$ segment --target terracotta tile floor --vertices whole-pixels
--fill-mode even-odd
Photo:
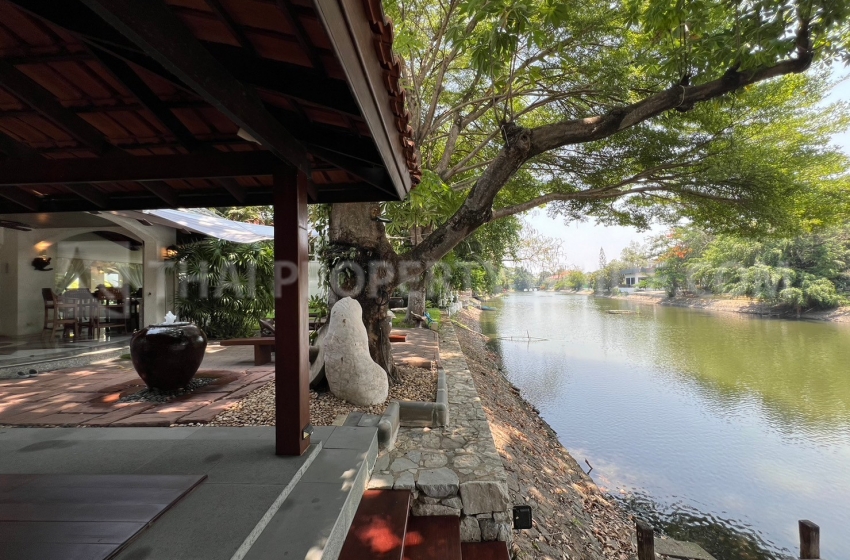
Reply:
[[[216,379],[188,395],[177,397],[166,403],[135,402],[119,403],[121,397],[138,392],[145,387],[128,360],[121,360],[79,368],[59,370],[24,379],[0,379],[0,425],[36,426],[169,426],[173,424],[206,423],[223,410],[243,397],[249,392],[273,380],[274,364],[256,367],[246,364],[244,360],[233,360],[229,363],[217,356],[206,369],[207,360],[195,377]]]

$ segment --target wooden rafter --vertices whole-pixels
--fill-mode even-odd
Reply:
[[[106,141],[102,133],[72,111],[62,106],[52,94],[15,67],[0,60],[0,86],[11,93],[59,127],[63,129],[76,140],[100,154],[107,154],[118,150],[113,145]]]
[[[178,179],[224,178],[230,177],[271,175],[281,161],[267,152],[253,151],[195,155],[182,155],[85,158],[39,161],[35,167],[30,159],[6,159],[0,163],[0,185],[55,184],[91,183],[133,181],[152,181]]]
[[[204,0],[213,10],[225,26],[230,34],[237,40],[241,47],[249,51],[257,59],[257,53],[252,43],[241,27],[237,25],[229,13],[219,0]]]
[[[310,171],[306,152],[301,144],[288,132],[284,126],[268,113],[257,93],[236,79],[209,53],[162,0],[148,0],[144,2],[129,0],[82,0],[82,2],[164,67],[188,85],[198,94],[240,126],[265,147],[277,156],[291,163],[308,175]]]
[[[298,15],[289,3],[282,0],[277,0],[276,4],[279,10],[283,12],[293,27],[295,37],[300,47],[307,55],[315,69],[326,76],[326,70],[316,50],[312,45],[309,39],[306,31]]]
[[[99,209],[107,209],[110,205],[110,197],[90,184],[82,183],[77,184],[65,184],[64,186],[71,192],[91,203]]]

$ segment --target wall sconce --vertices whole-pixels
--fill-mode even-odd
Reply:
[[[171,245],[163,250],[163,259],[173,259],[177,257],[178,253],[178,249],[175,245]]]
[[[40,256],[33,259],[31,263],[33,267],[36,271],[52,271],[52,268],[47,268],[50,264],[52,259],[45,256]]]

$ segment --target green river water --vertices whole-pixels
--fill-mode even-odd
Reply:
[[[488,334],[517,339],[495,341],[508,376],[558,433],[562,442],[582,466],[593,465],[592,478],[629,508],[675,538],[697,541],[720,560],[766,560],[790,558],[798,549],[797,519],[810,519],[821,526],[821,557],[834,560],[850,558],[850,325],[767,319],[732,313],[717,313],[558,293],[521,293],[487,302],[498,310],[484,313],[482,326]],[[637,314],[608,314],[612,309],[634,309]],[[524,336],[547,339],[542,341],[521,341]]]

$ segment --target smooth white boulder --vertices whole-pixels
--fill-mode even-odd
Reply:
[[[326,337],[323,344],[324,350],[325,371],[331,392],[337,397],[359,406],[368,406],[381,403],[387,400],[389,386],[386,372],[372,360],[369,352],[367,332],[362,320],[362,308],[356,300],[347,297],[338,301],[332,308]]]

